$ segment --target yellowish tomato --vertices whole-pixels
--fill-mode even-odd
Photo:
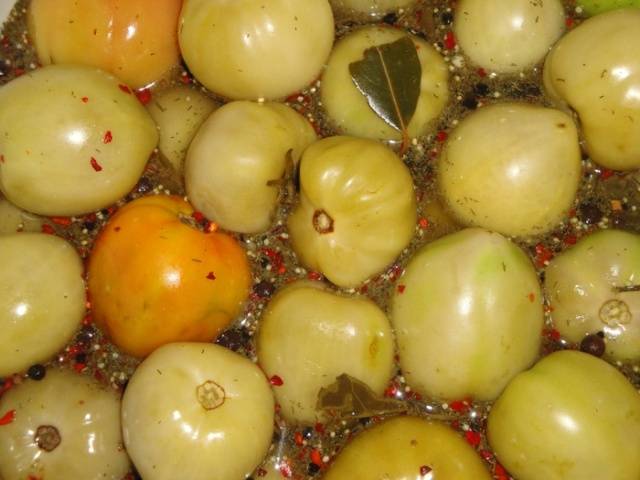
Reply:
[[[28,18],[30,36],[35,45],[40,62],[45,65],[53,63],[69,63],[95,66],[111,72],[135,88],[142,87],[156,81],[179,61],[179,52],[177,38],[177,26],[182,0],[32,0]]]
[[[97,238],[88,266],[89,292],[95,321],[123,351],[135,356],[144,357],[163,344],[179,341],[211,341],[239,314],[249,291],[251,276],[245,252],[231,236],[221,233],[204,233],[182,222],[180,218],[189,217],[193,212],[192,206],[179,197],[167,196],[150,196],[138,199],[126,205],[115,214]]]

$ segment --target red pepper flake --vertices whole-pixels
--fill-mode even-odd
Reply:
[[[192,81],[190,77],[185,72],[181,75],[180,80],[181,80],[183,84],[190,84]]]
[[[14,421],[16,415],[16,411],[14,410],[9,410],[9,411],[5,413],[1,418],[0,416],[0,426],[8,425]]]
[[[441,143],[445,142],[447,140],[448,136],[447,132],[443,131],[439,131],[436,136],[437,141]]]
[[[302,434],[299,432],[295,432],[294,439],[296,445],[301,446],[303,445],[304,441]]]
[[[278,375],[274,375],[270,377],[269,381],[271,385],[276,386],[282,386],[284,383],[283,379],[279,376]]]
[[[464,399],[462,400],[457,400],[450,403],[449,406],[452,410],[458,413],[464,413],[468,411],[470,407],[471,401],[470,399]]]
[[[262,248],[260,252],[268,257],[271,262],[273,267],[277,273],[282,274],[287,270],[284,266],[284,260],[281,253],[277,251],[270,248]]]
[[[428,466],[424,465],[420,467],[420,474],[421,476],[425,476],[432,472],[432,468],[431,468]]]
[[[471,430],[465,432],[465,438],[469,444],[473,446],[473,447],[477,447],[481,442],[481,435],[477,432],[475,432]]]
[[[395,384],[391,384],[385,389],[384,394],[385,397],[391,398],[395,397],[398,391],[398,390]]]
[[[485,460],[487,461],[491,461],[493,458],[494,457],[492,452],[488,450],[481,450],[480,453],[481,457]]]
[[[17,68],[13,70],[16,77],[22,76],[25,72],[25,69],[21,68]]]
[[[444,43],[444,45],[447,50],[451,50],[455,48],[456,44],[455,34],[451,31],[450,31],[445,34]]]
[[[291,103],[296,103],[298,100],[299,95],[300,97],[300,93],[298,92],[295,93],[290,95],[285,99],[286,102]]]
[[[209,272],[206,277],[209,280],[215,280],[216,278],[215,274],[213,272]]]
[[[567,17],[565,21],[566,27],[568,28],[572,28],[574,25],[574,19],[571,17]]]
[[[323,279],[323,275],[321,273],[313,271],[310,272],[309,271],[307,276],[310,280],[314,280],[319,281]]]
[[[13,387],[14,384],[12,379],[11,378],[7,378],[3,381],[5,382],[0,387],[0,396]]]
[[[191,216],[196,222],[200,223],[206,220],[204,214],[199,211],[194,211]]]
[[[112,132],[109,130],[107,131],[106,131],[103,137],[103,142],[104,144],[108,144],[112,142],[113,138]]]
[[[141,89],[143,90],[139,90],[135,93],[138,100],[144,105],[146,105],[151,102],[152,98],[152,94],[150,90],[148,89]]]
[[[319,450],[317,449],[313,449],[310,454],[310,458],[313,463],[320,467],[323,465],[322,456]]]
[[[600,173],[600,177],[602,180],[606,180],[610,178],[614,175],[615,172],[612,170],[605,168],[603,168]]]
[[[424,218],[420,218],[418,223],[420,228],[424,230],[425,228],[426,230],[429,226],[429,222],[428,219]]]
[[[559,331],[553,328],[549,329],[547,329],[543,330],[543,335],[549,339],[553,341],[557,341],[560,340],[561,336]]]
[[[74,370],[78,373],[80,373],[86,368],[86,364],[82,363],[75,363],[73,366]]]
[[[72,222],[70,218],[68,217],[61,217],[53,216],[55,217],[50,217],[50,220],[54,223],[58,225],[66,227],[70,226]]]
[[[537,267],[541,267],[545,266],[546,262],[550,261],[553,258],[554,254],[552,251],[542,244],[540,243],[535,246],[536,261]]]
[[[320,434],[324,434],[325,430],[325,428],[323,424],[321,423],[316,423],[314,427],[315,431]]]
[[[48,234],[52,235],[55,234],[55,231],[52,226],[47,224],[43,224],[41,228],[42,233]]]
[[[88,103],[89,99],[90,98],[85,96],[81,98],[81,101],[84,103]]]
[[[406,289],[406,285],[402,284],[401,284],[397,286],[397,290],[399,294],[403,294]]]
[[[282,476],[286,478],[291,478],[292,476],[292,470],[290,466],[287,462],[282,462],[280,465],[279,470]]]
[[[263,468],[259,468],[257,472],[257,473],[259,477],[263,477],[267,475],[268,471]]]
[[[93,323],[93,319],[91,314],[86,314],[82,321],[82,324],[85,326],[91,325]],[[90,304],[89,307],[87,308],[90,308]]]
[[[509,475],[505,468],[500,464],[496,463],[494,470],[496,480],[507,480],[509,479]]]
[[[577,242],[577,237],[574,235],[567,235],[563,240],[564,244],[567,245],[575,245]]]
[[[94,157],[91,157],[90,162],[91,165],[93,169],[97,172],[103,171],[101,170],[103,169],[102,167]]]
[[[532,304],[535,301],[536,297],[535,293],[531,292],[532,293],[529,293],[527,297]]]
[[[483,78],[487,76],[487,73],[485,69],[483,68],[478,68],[476,71],[479,77]]]
[[[123,84],[119,84],[118,87],[121,91],[125,93],[130,94],[132,93],[130,88],[127,85]]]

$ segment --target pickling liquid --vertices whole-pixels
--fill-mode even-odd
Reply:
[[[413,7],[379,18],[378,22],[404,29],[425,39],[442,53],[450,68],[450,100],[428,135],[413,141],[404,159],[411,171],[417,190],[420,223],[413,241],[387,270],[355,290],[344,290],[344,293],[365,295],[373,300],[387,313],[395,281],[416,249],[437,238],[462,228],[445,211],[439,201],[435,183],[436,160],[443,146],[443,139],[467,113],[488,104],[509,100],[547,105],[542,89],[541,66],[523,74],[505,75],[488,73],[469,65],[460,51],[444,43],[445,34],[451,30],[454,13],[449,1],[422,1]],[[546,236],[517,241],[537,265],[542,279],[544,262],[540,252],[558,253],[586,233],[601,228],[618,228],[640,234],[640,176],[638,172],[615,174],[594,164],[584,154],[582,182],[574,208],[562,224]],[[235,324],[218,338],[217,343],[255,359],[254,335],[262,312],[273,292],[291,280],[317,277],[298,264],[289,242],[285,221],[297,198],[284,192],[276,220],[269,232],[258,235],[235,235],[242,243],[250,258],[254,277],[254,289],[245,311]],[[254,472],[253,478],[282,478],[291,472],[291,478],[317,478],[323,473],[309,461],[309,451],[314,447],[329,462],[351,436],[388,413],[372,410],[357,420],[336,412],[334,419],[321,426],[303,428],[290,426],[280,419],[271,449],[263,466]],[[86,366],[83,371],[122,392],[139,361],[124,354],[108,342],[96,328],[89,324],[83,327],[72,342],[50,362],[74,367],[81,360]],[[496,462],[486,441],[485,428],[489,404],[473,403],[470,408],[460,409],[427,399],[418,399],[398,372],[384,395],[400,401],[403,409],[412,414],[450,421],[457,430],[480,432],[479,450],[493,472]],[[0,85],[38,66],[37,57],[27,38],[25,14],[28,0],[19,0],[4,29],[0,50]],[[161,154],[155,152],[136,188],[115,207],[140,196],[160,193],[185,194],[181,179]],[[113,211],[103,210],[95,215],[76,218],[67,226],[50,223],[56,234],[73,243],[84,258],[88,255],[95,237]],[[309,118],[323,137],[337,134],[319,104],[320,83],[287,98],[287,104]],[[194,88],[201,88],[183,65],[151,88],[152,96],[176,84],[192,84]],[[371,19],[347,12],[336,12],[336,30],[338,39]],[[557,339],[547,317],[542,353],[546,354],[558,349],[578,347]],[[616,364],[636,387],[640,389],[640,364]],[[565,1],[568,22],[577,25],[581,20],[572,1]],[[197,228],[205,228],[205,223],[194,223]]]

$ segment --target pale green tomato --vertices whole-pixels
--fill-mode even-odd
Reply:
[[[179,30],[179,40],[182,54],[186,63],[197,79],[211,91],[233,99],[279,99],[294,93],[312,83],[320,73],[332,47],[334,35],[333,14],[328,0],[243,0],[239,1],[219,0],[185,0],[182,8]]]
[[[499,460],[517,480],[637,480],[640,476],[640,396],[628,380],[607,362],[585,353],[574,351],[560,351],[547,356],[531,369],[518,375],[508,386],[492,408],[488,420],[488,439]]]
[[[501,72],[517,72],[532,67],[543,60],[548,51],[565,30],[565,13],[561,0],[545,0],[541,1],[523,0],[462,0],[457,3],[454,27],[457,41],[463,52],[477,65],[486,69]]]
[[[157,126],[160,133],[159,150],[179,174],[183,173],[183,166],[189,144],[202,124],[216,107],[215,102],[201,91],[184,86],[177,86],[164,91],[158,95],[154,95],[152,102],[146,107]]]
[[[276,375],[282,379],[283,385],[274,387],[275,397],[281,408],[281,414],[290,421],[312,424],[325,419],[321,412],[315,411],[320,389],[334,383],[337,377],[345,373],[365,383],[377,394],[381,395],[393,375],[394,367],[394,342],[390,324],[386,316],[375,303],[363,297],[345,297],[332,292],[319,282],[302,281],[287,286],[272,299],[261,319],[257,343],[258,362],[269,377]]]
[[[112,390],[105,388],[90,377],[79,375],[74,372],[49,368],[41,381],[28,380],[14,387],[0,397],[0,412],[4,413],[14,410],[15,416],[12,422],[0,427],[0,478],[7,480],[43,479],[50,480],[122,480],[129,470],[130,464],[122,442],[119,396]]]
[[[548,55],[544,67],[544,86],[548,95],[560,105],[567,105],[577,113],[586,144],[586,150],[594,161],[608,168],[619,170],[632,170],[640,167],[640,57],[635,46],[640,44],[640,8],[628,8],[608,12],[589,18],[562,38]]]
[[[315,132],[307,119],[288,106],[278,103],[257,103],[246,101],[237,101],[226,104],[210,116],[197,133],[189,149],[185,166],[185,180],[189,199],[198,210],[227,230],[244,233],[257,233],[267,230],[271,225],[276,212],[281,190],[285,181],[292,181],[294,167],[306,147],[317,139]]]
[[[587,335],[602,331],[605,336],[607,356],[617,360],[635,360],[640,358],[640,235],[616,230],[602,230],[584,237],[574,246],[554,258],[547,267],[544,286],[552,309],[551,315],[555,327],[564,337],[573,342],[579,342]]]
[[[640,7],[640,0],[578,0],[576,3],[589,15],[596,15],[611,10],[627,7]]]
[[[109,206],[125,195],[135,186],[157,142],[158,135],[154,122],[129,88],[114,77],[94,68],[66,65],[52,65],[32,71],[12,81],[0,88],[0,150],[4,158],[0,165],[0,189],[11,202],[24,209],[38,214],[67,216],[83,214]]]
[[[407,35],[403,30],[377,26],[370,26],[353,31],[341,39],[334,47],[322,77],[321,90],[322,103],[330,119],[341,133],[360,137],[383,140],[402,140],[402,134],[386,123],[369,105],[365,97],[354,84],[349,69],[350,64],[362,59],[365,50],[374,46],[391,43]],[[416,47],[422,70],[419,98],[415,112],[407,127],[409,136],[414,137],[423,135],[434,128],[433,122],[441,113],[449,98],[448,83],[448,68],[442,57],[430,44],[415,36],[410,36]]]
[[[480,400],[491,400],[497,397],[512,377],[532,365],[538,355],[544,319],[543,315],[541,290],[533,264],[522,250],[499,234],[479,229],[466,229],[428,244],[416,253],[407,266],[404,274],[399,280],[392,299],[391,319],[397,337],[400,365],[409,385],[422,395],[445,400],[452,400],[470,397]]]
[[[376,141],[343,136],[324,138],[313,144],[304,152],[300,166],[300,202],[287,220],[292,246],[301,262],[307,267],[321,272],[334,284],[344,287],[353,287],[380,272],[394,260],[409,243],[414,235],[417,218],[416,202],[412,178],[408,169],[395,153]]]
[[[33,215],[17,207],[7,200],[5,199],[0,200],[0,234],[15,233],[19,231],[30,232],[40,232],[43,222],[41,218],[35,215]]]
[[[465,440],[446,424],[409,416],[389,419],[357,435],[339,454],[322,480],[369,480],[374,479],[399,480],[488,480],[492,478],[479,456]]]
[[[23,371],[33,364],[46,361],[65,346],[80,325],[85,312],[85,290],[82,261],[72,245],[58,237],[39,233],[15,233],[0,236],[0,332],[0,377]]]
[[[452,132],[438,161],[438,184],[446,204],[460,222],[469,226],[479,226],[511,236],[529,236],[545,233],[557,226],[573,205],[581,177],[581,157],[576,126],[570,116],[561,111],[522,103],[501,103],[481,108],[465,117]]]
[[[274,399],[264,373],[250,360],[220,346],[208,343],[172,343],[159,348],[142,362],[130,380],[122,400],[122,419],[123,435],[127,450],[137,469],[145,480],[211,480],[243,480],[263,461],[271,443],[274,425]]]
[[[415,3],[417,3],[416,0],[331,0],[331,3],[334,9],[339,10],[350,10],[359,13],[367,14],[373,17],[377,17],[387,12],[410,6]]]

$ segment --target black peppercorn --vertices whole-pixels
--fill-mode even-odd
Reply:
[[[582,222],[588,225],[593,225],[599,223],[603,217],[603,213],[597,205],[593,203],[584,203],[578,207],[578,216]]]
[[[317,464],[313,463],[309,463],[307,469],[307,473],[312,476],[317,474],[320,470],[320,468]]]
[[[43,365],[39,364],[35,364],[30,367],[29,368],[27,372],[28,377],[33,380],[39,381],[43,379],[45,377],[46,373],[46,369]]]
[[[475,94],[479,96],[485,96],[489,94],[490,90],[489,86],[484,83],[480,82],[475,84],[474,89]]]
[[[441,20],[444,25],[449,25],[453,22],[454,18],[453,13],[451,12],[444,12],[441,16]]]
[[[590,334],[584,337],[580,344],[580,349],[581,351],[592,355],[597,357],[601,357],[605,352],[606,346],[604,340],[604,335],[602,332],[598,332],[598,334]]]
[[[274,293],[275,289],[274,285],[270,281],[263,280],[256,284],[253,289],[256,295],[261,298],[268,298]]]
[[[477,99],[473,96],[468,95],[463,99],[462,103],[464,107],[471,110],[474,110],[478,107],[478,103]]]
[[[397,22],[398,18],[396,14],[392,12],[384,16],[382,20],[384,23],[389,25],[393,25]]]

